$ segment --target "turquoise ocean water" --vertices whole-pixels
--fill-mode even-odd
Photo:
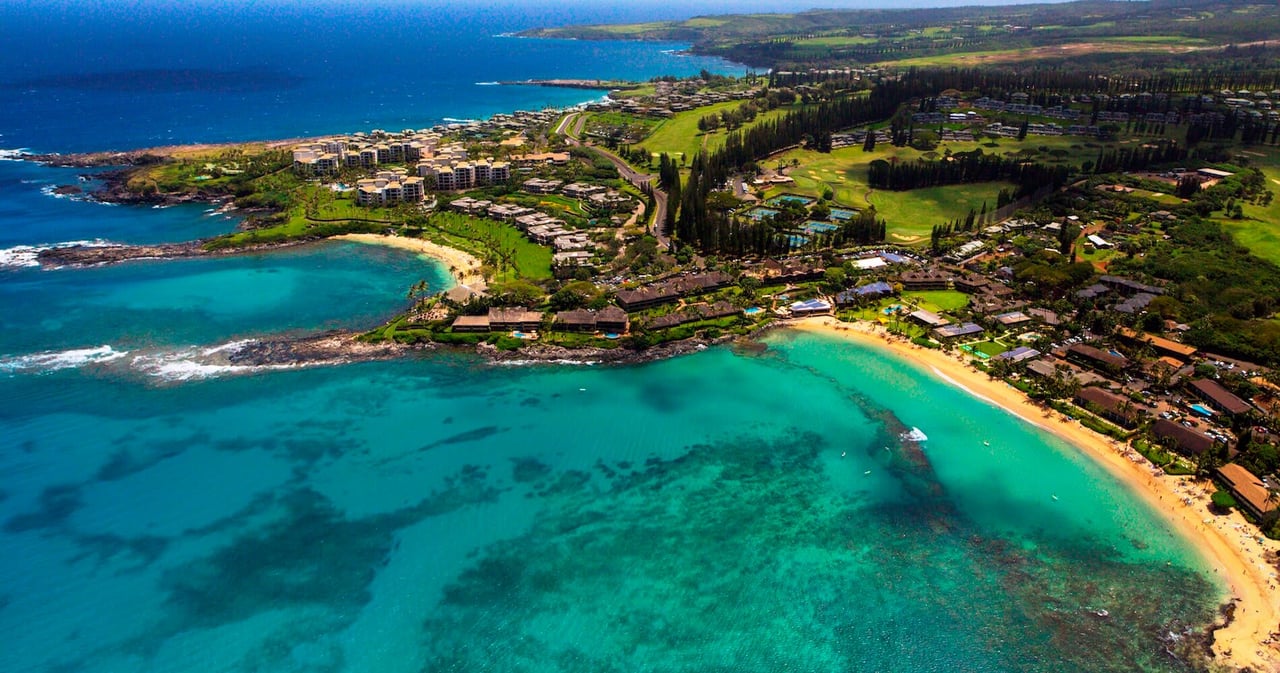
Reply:
[[[404,671],[1187,671],[1165,651],[1169,635],[1209,621],[1223,592],[1210,569],[1153,512],[1068,446],[882,352],[810,335],[772,333],[763,349],[719,349],[636,367],[494,367],[465,354],[432,354],[390,362],[255,371],[210,363],[210,355],[263,336],[371,326],[405,306],[404,291],[419,279],[440,290],[450,282],[439,265],[400,251],[331,242],[264,255],[53,270],[30,267],[36,248],[73,241],[176,242],[229,231],[237,222],[198,206],[160,209],[105,206],[51,194],[81,173],[0,160],[0,625],[0,672]],[[578,3],[579,12],[457,10],[422,21],[404,4],[382,14],[346,4],[187,10],[142,2],[135,17],[113,7],[50,2],[47,13],[0,6],[12,48],[0,54],[10,104],[0,110],[0,146],[62,151],[424,125],[442,119],[580,101],[584,93],[483,85],[506,77],[645,76],[735,67],[671,54],[672,45],[546,43],[498,36],[537,23],[656,18],[656,9]],[[350,40],[378,38],[378,70],[351,59]],[[472,49],[506,58],[461,59],[443,73],[420,65]],[[922,444],[900,438],[914,426],[929,436]],[[414,51],[431,29],[441,38]]]
[[[9,432],[0,472],[4,475],[0,613],[6,671],[598,671],[602,670],[869,671],[1183,671],[1163,650],[1160,635],[1209,620],[1220,591],[1195,555],[1149,510],[1071,448],[883,353],[817,336],[773,334],[764,353],[720,349],[639,367],[491,367],[461,355],[207,379],[160,387],[79,368],[9,378],[0,385],[0,418]],[[919,427],[929,439],[917,446],[899,439],[903,427]]]

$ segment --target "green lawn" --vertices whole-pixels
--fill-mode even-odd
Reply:
[[[1076,165],[1095,158],[1102,144],[1069,137],[1031,137],[1025,140],[1001,139],[994,142],[987,140],[971,142],[941,144],[930,154],[912,148],[878,145],[873,152],[865,152],[859,147],[842,148],[826,154],[805,150],[792,150],[763,165],[767,168],[789,167],[794,160],[799,164],[786,170],[795,183],[769,189],[764,196],[769,198],[785,191],[819,197],[827,187],[831,189],[838,204],[859,209],[873,203],[887,223],[891,242],[910,244],[926,241],[933,225],[965,216],[970,208],[980,211],[983,200],[993,211],[999,189],[1012,186],[1004,182],[948,186],[900,192],[871,191],[866,181],[868,165],[875,160],[914,161],[923,157],[941,157],[948,150],[955,153],[980,149],[985,152],[1006,155],[1014,154],[1044,160],[1053,152],[1066,153],[1061,159]]]
[[[1259,257],[1280,265],[1280,153],[1274,150],[1266,153],[1265,158],[1252,157],[1267,179],[1267,188],[1276,194],[1270,205],[1265,207],[1244,203],[1242,208],[1245,219],[1238,220],[1222,217],[1215,218],[1235,239],[1238,243],[1248,248]]]
[[[648,137],[638,145],[643,147],[655,157],[664,152],[678,160],[682,155],[690,159],[700,150],[712,151],[723,146],[728,133],[723,127],[716,131],[705,134],[698,130],[698,121],[706,116],[728,110],[734,110],[741,106],[744,101],[728,101],[698,108],[677,114],[660,122]],[[782,116],[791,110],[790,106],[760,113],[751,123],[746,124],[743,128],[749,128],[764,121]]]
[[[422,237],[436,242],[473,253],[487,264],[495,268],[503,267],[497,278],[502,281],[518,277],[536,281],[551,278],[551,248],[532,243],[518,230],[505,223],[453,213],[436,213],[431,216]],[[508,260],[507,264],[501,263],[502,258]]]
[[[989,357],[993,357],[1008,350],[1006,346],[994,341],[985,341],[969,345],[973,350],[985,354]]]
[[[980,212],[985,201],[988,211],[995,210],[998,192],[1002,189],[1013,189],[1012,183],[996,182],[961,185],[954,185],[895,192],[879,190],[872,193],[869,198],[870,203],[874,204],[880,217],[887,221],[890,241],[906,243],[926,242],[934,225],[965,217],[971,209]]]
[[[903,302],[912,303],[926,310],[937,312],[955,311],[968,305],[968,295],[954,290],[933,290],[931,291],[922,291],[904,292],[902,296]]]

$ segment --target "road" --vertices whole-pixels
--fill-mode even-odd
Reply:
[[[572,113],[562,119],[556,130],[556,134],[564,134],[571,145],[579,145],[594,152],[610,161],[617,169],[621,178],[642,190],[647,185],[651,185],[655,203],[653,222],[650,232],[655,236],[661,249],[670,251],[671,245],[670,237],[661,230],[661,224],[665,221],[667,208],[667,193],[657,187],[657,175],[638,172],[620,157],[604,148],[584,145],[581,140],[581,132],[586,119],[581,113]]]

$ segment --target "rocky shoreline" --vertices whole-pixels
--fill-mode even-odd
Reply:
[[[78,245],[48,248],[40,251],[35,258],[43,268],[80,267],[99,266],[137,260],[162,259],[176,259],[240,255],[305,245],[323,238],[294,240],[230,248],[210,249],[204,247],[208,240],[144,245]]]
[[[574,364],[635,365],[689,354],[741,338],[732,335],[711,339],[695,338],[664,344],[641,350],[623,347],[613,348],[567,348],[533,342],[518,350],[502,351],[492,344],[481,343],[473,347],[444,345],[430,342],[410,344],[395,342],[369,342],[361,339],[361,333],[349,331],[330,331],[319,334],[285,338],[271,338],[246,342],[225,357],[229,364],[246,367],[297,366],[347,363],[396,359],[418,353],[448,351],[464,354],[473,353],[491,365]]]

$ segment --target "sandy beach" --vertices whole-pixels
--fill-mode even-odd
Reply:
[[[376,234],[346,234],[332,237],[335,240],[344,240],[368,244],[381,245],[413,251],[429,256],[445,264],[458,285],[479,291],[486,290],[486,283],[480,271],[481,264],[480,260],[465,252],[422,239]]]
[[[1236,608],[1233,623],[1217,631],[1214,649],[1219,663],[1259,671],[1280,671],[1280,653],[1271,634],[1280,629],[1280,593],[1277,589],[1276,569],[1265,562],[1265,553],[1280,550],[1280,543],[1266,538],[1234,510],[1230,515],[1216,515],[1209,509],[1213,486],[1190,478],[1167,475],[1129,447],[1090,430],[1057,412],[1034,405],[1023,393],[969,366],[966,361],[939,350],[927,349],[888,334],[883,328],[869,323],[845,323],[832,318],[810,318],[791,323],[796,329],[824,333],[885,349],[924,368],[948,382],[1062,438],[1092,457],[1144,498],[1201,551],[1209,566],[1224,579]]]

